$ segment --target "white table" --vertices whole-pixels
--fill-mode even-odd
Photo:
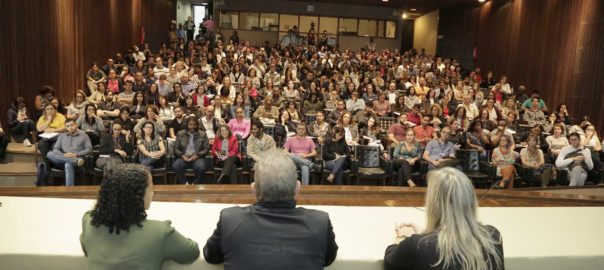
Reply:
[[[552,207],[548,208],[481,208],[479,212],[482,223],[494,225],[503,235],[506,269],[591,269],[604,270],[604,234],[601,229],[604,224],[604,208],[592,207]],[[79,243],[82,214],[93,206],[93,200],[8,197],[0,197],[3,204],[0,208],[0,269],[86,269],[86,262]],[[353,207],[331,206],[305,206],[309,208],[320,209],[329,213],[333,224],[339,249],[336,261],[328,269],[365,270],[382,269],[382,261],[385,248],[393,242],[394,224],[407,221],[425,225],[425,213],[415,208],[407,207]],[[148,219],[164,220],[169,219],[178,231],[198,242],[201,249],[214,229],[221,209],[233,205],[193,203],[154,202],[148,212]],[[179,265],[168,261],[163,269],[222,269],[222,265],[208,265],[202,257],[191,265]]]

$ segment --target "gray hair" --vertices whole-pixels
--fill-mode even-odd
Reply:
[[[501,269],[503,265],[502,256],[494,246],[501,243],[501,239],[492,239],[490,231],[479,223],[476,216],[478,203],[472,183],[464,173],[456,169],[448,167],[432,171],[427,175],[428,185],[426,196],[427,225],[425,233],[437,232],[437,249],[440,257],[433,267],[440,265],[444,270],[458,263],[464,269],[474,270]]]
[[[263,202],[285,200],[293,200],[296,192],[297,174],[296,167],[292,160],[281,150],[276,149],[265,152],[254,166],[255,190],[256,200]]]

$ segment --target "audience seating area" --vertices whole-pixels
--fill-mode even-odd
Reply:
[[[264,122],[264,133],[275,141],[278,147],[284,147],[285,142],[297,136],[295,128],[300,123],[307,125],[306,135],[313,139],[317,156],[310,159],[319,169],[311,169],[311,184],[332,184],[326,180],[333,172],[326,169],[323,154],[324,145],[334,140],[333,130],[338,127],[344,128],[344,138],[349,146],[351,162],[344,166],[345,185],[396,185],[396,171],[392,164],[394,149],[399,145],[392,138],[394,127],[398,125],[414,130],[416,139],[437,138],[444,127],[450,128],[460,166],[478,187],[489,187],[500,179],[500,173],[491,159],[501,134],[510,135],[518,152],[527,147],[527,140],[531,134],[539,138],[538,145],[544,154],[545,166],[555,167],[556,154],[563,146],[558,141],[574,132],[581,136],[582,145],[591,149],[595,164],[585,184],[599,184],[602,180],[604,166],[600,159],[603,145],[587,115],[581,118],[570,116],[564,103],[556,107],[546,105],[539,92],[526,89],[520,82],[509,83],[504,73],[497,80],[491,71],[485,73],[478,68],[463,67],[454,59],[426,55],[413,50],[403,52],[365,48],[355,52],[331,46],[319,49],[311,45],[288,46],[259,44],[253,45],[243,40],[234,44],[209,36],[200,36],[188,43],[181,39],[174,41],[155,53],[147,47],[106,60],[104,65],[94,63],[87,74],[86,88],[75,92],[73,100],[59,101],[52,86],[43,88],[36,100],[36,110],[29,113],[23,107],[33,101],[15,100],[13,109],[37,121],[38,131],[31,132],[33,138],[23,144],[39,141],[38,135],[65,130],[60,128],[50,130],[40,129],[40,124],[49,116],[42,110],[49,103],[64,117],[77,120],[77,125],[96,142],[91,153],[84,157],[85,165],[77,170],[77,185],[99,185],[104,169],[94,166],[99,154],[98,138],[112,131],[112,123],[118,120],[130,134],[135,150],[123,161],[138,162],[142,153],[137,142],[144,137],[140,128],[132,130],[138,121],[154,122],[157,135],[162,137],[166,151],[152,172],[157,184],[175,184],[176,180],[172,165],[176,159],[172,142],[179,131],[186,130],[186,119],[192,117],[198,120],[199,126],[210,137],[208,143],[221,136],[219,127],[228,125],[228,130],[238,137],[241,162],[236,168],[237,183],[250,183],[253,179],[253,159],[246,154],[250,127],[256,121]],[[535,168],[529,167],[516,155],[514,187],[568,185],[567,168],[554,168],[550,182],[535,178]],[[209,153],[204,158],[206,167],[203,183],[214,184],[224,172],[216,156]],[[43,155],[37,166],[50,177],[49,185],[64,185],[64,172]],[[420,151],[420,164],[408,177],[422,186],[429,166]],[[328,123],[327,132],[317,135],[312,126]],[[176,121],[175,108],[183,110],[184,120]],[[235,113],[239,107],[245,112],[243,118],[238,118]],[[482,130],[468,130],[479,122]],[[94,105],[94,112],[87,112],[87,105]],[[279,115],[271,114],[274,107],[278,109]],[[192,176],[194,170],[188,169],[185,174]],[[324,114],[321,121],[317,116],[318,111]],[[422,123],[425,116],[429,117],[428,123]],[[554,146],[547,143],[553,140],[557,142]]]

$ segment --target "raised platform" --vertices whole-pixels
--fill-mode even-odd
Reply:
[[[425,188],[386,187],[370,186],[303,186],[297,198],[299,204],[310,205],[370,206],[420,207],[424,205]],[[561,189],[557,189],[558,193],[547,190],[524,191],[514,190],[491,190],[480,202],[480,206],[485,207],[550,207],[573,206],[604,206],[604,196],[597,196],[582,194],[573,194],[561,193]],[[153,200],[167,202],[190,202],[236,204],[248,204],[253,203],[255,199],[248,185],[154,185],[155,195]],[[58,186],[56,187],[0,187],[0,196],[95,199],[98,193],[99,187],[95,186],[82,186],[70,187]],[[566,190],[597,189],[600,187],[589,187],[571,188]],[[487,191],[477,188],[476,193],[479,198]]]
[[[479,221],[497,227],[502,234],[506,268],[517,270],[565,270],[569,269],[596,270],[604,269],[604,251],[601,247],[604,238],[600,232],[600,226],[604,221],[601,207],[479,207],[478,212]],[[78,239],[82,229],[81,220],[83,213],[92,208],[95,202],[88,199],[73,199],[6,197],[0,196],[0,221],[0,269],[39,270],[70,270],[87,269],[87,264]],[[420,208],[415,207],[343,206],[305,205],[299,201],[299,206],[326,211],[330,215],[339,248],[336,260],[327,270],[383,270],[384,249],[394,241],[394,223],[413,222],[424,228],[427,214]],[[174,227],[184,235],[199,243],[201,248],[215,228],[221,210],[234,204],[163,202],[154,202],[147,212],[149,220],[171,220]],[[172,262],[165,262],[162,269],[173,270],[188,270],[199,269],[216,270],[223,269],[223,265],[208,265],[202,257],[190,265],[179,265]],[[309,191],[304,191],[301,197],[306,197]]]

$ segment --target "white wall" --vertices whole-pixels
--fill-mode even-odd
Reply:
[[[434,55],[436,51],[437,34],[438,26],[439,10],[435,10],[416,19],[414,27],[414,42],[413,47],[419,51],[423,48],[425,49],[427,54]]]
[[[184,23],[188,18],[188,16],[192,16],[192,8],[191,1],[189,0],[177,0],[176,17],[177,23]]]

